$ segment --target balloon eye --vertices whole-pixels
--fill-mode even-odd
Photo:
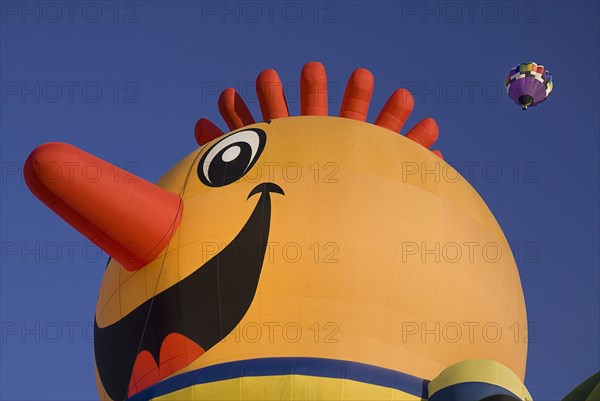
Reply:
[[[197,173],[202,183],[208,186],[217,187],[227,185],[238,180],[246,174],[253,166],[264,149],[266,138],[264,131],[257,129],[249,129],[231,134],[215,144],[206,152],[199,162]]]

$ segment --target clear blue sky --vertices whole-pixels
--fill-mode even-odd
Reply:
[[[301,66],[312,59],[325,64],[332,85],[331,112],[338,111],[345,83],[353,68],[366,67],[374,73],[376,87],[369,116],[371,122],[393,89],[404,85],[415,92],[415,109],[409,125],[427,116],[435,117],[441,128],[439,147],[454,166],[460,169],[484,198],[516,251],[530,322],[537,329],[529,349],[526,383],[536,400],[559,400],[577,383],[600,369],[599,330],[599,2],[567,0],[535,2],[415,2],[411,1],[287,2],[229,2],[225,11],[222,2],[180,1],[116,2],[2,2],[1,55],[2,260],[1,277],[1,400],[96,400],[91,333],[96,298],[106,258],[30,194],[21,177],[22,164],[33,147],[48,141],[67,141],[153,181],[196,146],[192,134],[195,120],[203,115],[222,125],[217,109],[217,90],[236,85],[247,98],[255,117],[260,116],[252,85],[258,72],[268,67],[277,69],[287,89],[292,114],[298,114],[297,84]],[[554,75],[555,91],[546,103],[525,113],[507,99],[502,84],[508,70],[519,62],[532,60],[547,66]]]

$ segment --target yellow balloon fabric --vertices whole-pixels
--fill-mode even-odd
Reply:
[[[445,161],[417,143],[381,127],[352,119],[320,116],[298,116],[256,123],[215,139],[184,158],[159,180],[158,185],[181,196],[184,206],[180,225],[165,250],[145,268],[129,273],[114,259],[108,264],[99,293],[96,316],[99,331],[111,326],[201,270],[230,244],[254,216],[268,222],[266,248],[254,296],[236,326],[202,354],[159,381],[180,384],[155,398],[162,400],[420,400],[422,395],[408,390],[434,379],[446,368],[467,359],[489,359],[505,365],[521,382],[524,378],[527,349],[525,305],[517,267],[508,244],[492,213],[471,185]],[[242,177],[227,185],[215,186],[210,177],[207,152],[217,152],[231,135],[244,139],[246,145],[228,145],[214,157],[227,161],[246,149],[257,157]],[[180,309],[202,310],[203,304],[186,305],[187,298],[181,297],[159,319],[178,319]],[[254,195],[261,184],[270,184],[270,216],[265,217],[257,207],[268,195]],[[195,324],[192,314],[182,318],[183,335],[196,342],[186,331]],[[160,347],[159,325],[146,325],[144,336],[155,336]],[[244,262],[255,249],[241,248],[238,269],[245,269]],[[111,399],[98,375],[100,399]],[[176,379],[196,372],[206,372],[205,376],[197,374],[186,384]],[[249,130],[264,131],[264,138],[251,134],[238,133]],[[110,353],[110,349],[96,347],[96,361],[99,352]],[[220,316],[228,317],[228,310],[220,310]],[[237,368],[241,374],[226,376]],[[235,290],[223,287],[220,293]]]

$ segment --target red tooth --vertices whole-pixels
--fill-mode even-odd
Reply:
[[[176,333],[170,333],[163,341],[160,351],[160,369],[160,381],[181,369],[189,365],[206,351],[194,342],[183,335]]]
[[[151,353],[147,351],[143,351],[138,354],[135,362],[132,375],[130,380],[128,396],[130,397],[139,392],[159,382],[160,378],[159,373],[159,369]]]
[[[128,397],[130,397],[139,392],[159,382],[178,371],[189,365],[204,353],[204,349],[183,335],[176,333],[171,333],[164,339],[160,350],[159,367],[151,353],[145,350],[139,353],[134,364],[133,370],[129,385]]]

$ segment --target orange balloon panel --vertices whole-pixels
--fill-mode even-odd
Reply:
[[[524,379],[527,344],[513,335],[526,326],[526,313],[518,272],[507,241],[489,209],[468,182],[436,155],[414,141],[381,127],[356,120],[321,116],[300,116],[254,124],[214,139],[182,160],[157,183],[167,191],[180,194],[184,204],[182,219],[168,245],[155,260],[136,272],[128,272],[114,259],[108,264],[100,290],[96,312],[95,351],[101,398],[114,399],[134,394],[161,380],[201,369],[213,369],[242,361],[301,358],[304,363],[320,359],[334,365],[342,360],[357,369],[371,366],[430,381],[446,368],[465,359],[482,358],[500,362]],[[353,382],[345,396],[358,398],[369,391]],[[263,399],[255,386],[246,398]],[[249,383],[231,377],[237,387]],[[322,381],[323,389],[340,384]],[[382,392],[384,400],[394,394]]]
[[[46,205],[102,249],[116,258],[128,271],[140,269],[156,258],[168,243],[174,233],[182,214],[182,203],[178,196],[69,144],[61,143],[47,143],[36,148],[29,156],[24,167],[24,176],[31,191]]]

